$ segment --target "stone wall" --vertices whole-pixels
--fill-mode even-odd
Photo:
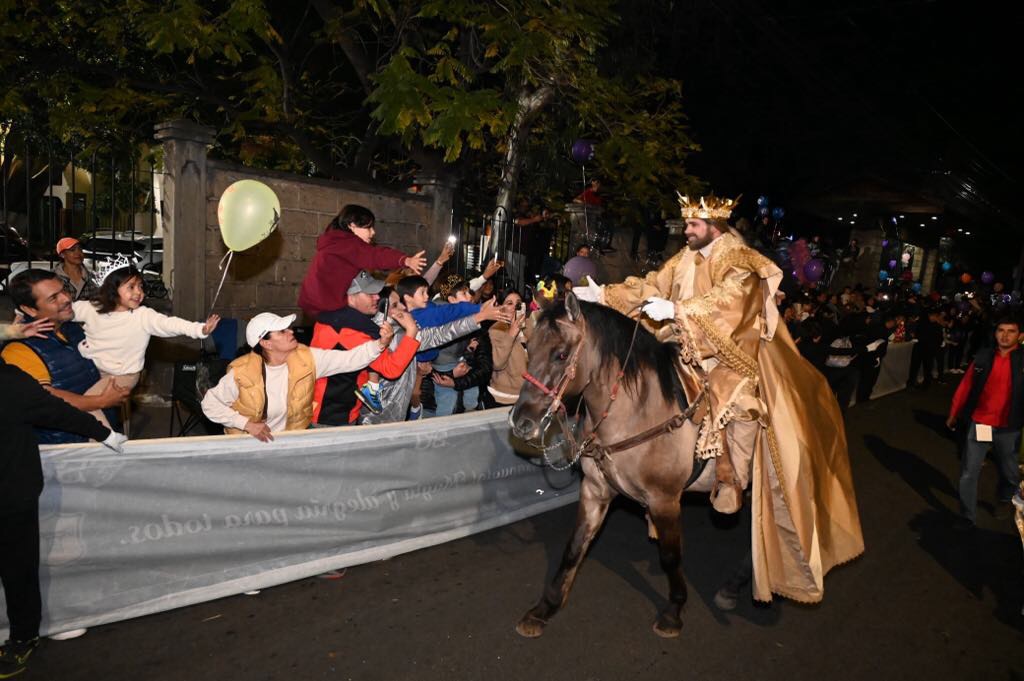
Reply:
[[[296,303],[301,282],[315,253],[316,240],[330,220],[348,203],[360,204],[372,210],[376,217],[376,241],[411,254],[426,249],[428,258],[436,256],[448,234],[448,224],[434,224],[434,196],[385,191],[380,188],[333,182],[243,167],[210,160],[207,169],[208,184],[205,235],[206,302],[212,302],[221,274],[218,266],[226,251],[219,232],[217,208],[220,197],[229,185],[241,179],[254,179],[268,185],[280,199],[282,214],[278,229],[262,243],[246,251],[235,254],[215,309],[220,316],[236,318],[242,324],[258,312],[269,311],[279,314],[300,313]]]

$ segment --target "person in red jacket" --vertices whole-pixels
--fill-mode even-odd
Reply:
[[[996,519],[1006,519],[1013,515],[1012,497],[1019,484],[1018,454],[1022,429],[1024,425],[1024,352],[1019,347],[1021,328],[1018,320],[1007,317],[998,321],[995,332],[996,347],[980,349],[963,377],[954,396],[946,424],[951,430],[959,424],[965,427],[959,490],[961,517],[954,526],[961,531],[975,528],[979,477],[989,448],[1000,480],[993,515]]]
[[[317,240],[316,253],[301,286],[297,305],[311,318],[316,319],[321,312],[339,310],[347,305],[347,292],[349,285],[360,270],[391,270],[405,267],[419,275],[426,263],[423,251],[411,256],[389,247],[374,245],[375,216],[368,208],[354,204],[348,204],[328,225],[325,231]]]

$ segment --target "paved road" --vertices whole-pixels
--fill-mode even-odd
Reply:
[[[868,552],[829,575],[824,603],[810,608],[782,600],[760,607],[745,599],[734,614],[719,614],[710,601],[725,571],[742,551],[740,527],[716,527],[705,501],[691,498],[684,509],[685,571],[690,590],[683,637],[667,641],[656,637],[649,628],[668,591],[641,514],[629,503],[614,508],[584,567],[566,609],[553,620],[542,639],[524,640],[513,632],[514,622],[535,601],[568,536],[575,509],[563,509],[484,534],[378,563],[350,568],[341,580],[310,579],[270,589],[255,597],[236,597],[97,628],[75,641],[45,642],[25,679],[112,679],[151,680],[210,679],[506,680],[733,679],[994,679],[1021,680],[1024,588],[1021,543],[1010,521],[996,522],[987,511],[994,489],[994,467],[984,467],[980,532],[962,537],[948,529],[955,503],[956,450],[940,425],[952,388],[936,385],[930,393],[905,392],[852,409],[847,428]]]

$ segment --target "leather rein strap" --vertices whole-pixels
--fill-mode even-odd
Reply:
[[[582,456],[588,456],[599,462],[614,453],[630,449],[678,429],[691,417],[706,394],[702,391],[693,404],[660,424],[631,437],[609,445],[598,445],[596,432],[607,416],[619,393],[620,386],[625,374],[625,369],[632,355],[641,321],[638,315],[626,357],[622,364],[610,391],[608,403],[588,435],[581,442],[577,442],[564,416],[559,421],[563,434],[572,447],[573,456],[568,465],[574,464]],[[562,398],[569,384],[575,376],[579,354],[586,336],[586,324],[581,330],[581,337],[573,351],[565,370],[554,388],[549,388],[528,372],[524,372],[523,378],[552,400],[542,420],[541,434],[546,431],[546,426],[558,412],[566,412]]]

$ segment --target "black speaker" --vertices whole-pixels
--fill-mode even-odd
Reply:
[[[207,434],[223,433],[223,429],[203,416],[201,401],[208,390],[217,384],[226,373],[229,361],[214,355],[203,354],[196,360],[175,362],[171,395],[172,399],[170,434],[173,437],[176,417],[180,425],[178,436],[185,436],[194,428],[201,425]],[[186,419],[182,419],[179,406],[184,406],[190,413]]]

